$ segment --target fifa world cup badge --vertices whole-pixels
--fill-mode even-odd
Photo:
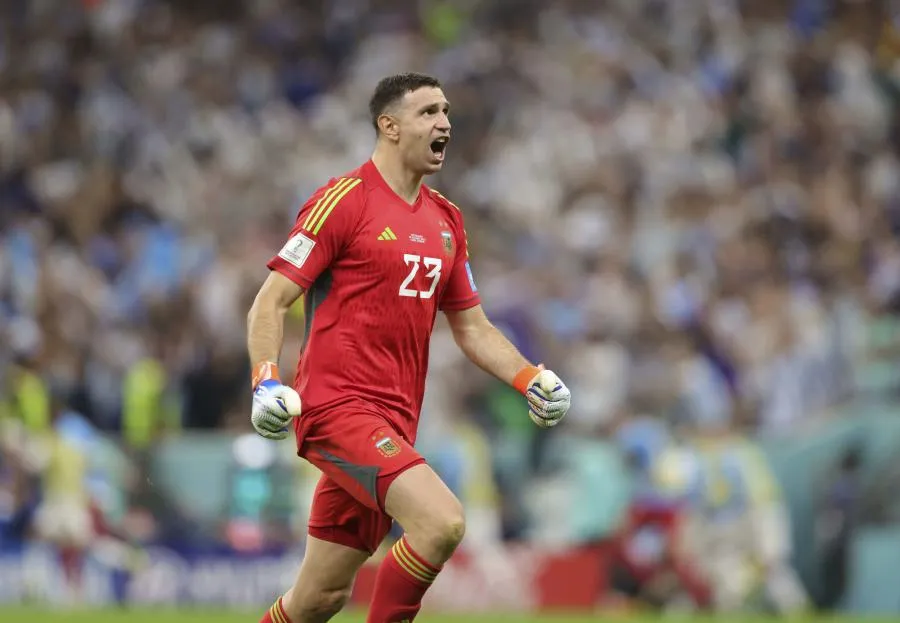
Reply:
[[[441,234],[443,246],[445,252],[448,256],[452,255],[454,246],[453,245],[453,240],[451,232],[447,231],[442,231]]]
[[[384,457],[391,457],[396,455],[401,451],[401,447],[397,444],[389,437],[384,437],[376,442],[375,447]]]

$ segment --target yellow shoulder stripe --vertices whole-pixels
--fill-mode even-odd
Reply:
[[[337,205],[343,198],[347,194],[354,188],[362,182],[357,178],[341,178],[338,182],[324,193],[316,203],[303,224],[303,229],[312,233],[317,234],[325,221]]]
[[[461,209],[454,203],[448,199],[442,194],[438,191],[432,188],[431,190],[439,197],[441,198],[458,211],[461,212]],[[469,256],[468,249],[468,236],[464,227],[463,229],[466,258],[470,257]]]
[[[459,207],[454,203],[448,199],[442,194],[436,190],[432,189],[431,189],[437,196],[443,199],[449,204],[456,209],[456,210],[461,211]]]

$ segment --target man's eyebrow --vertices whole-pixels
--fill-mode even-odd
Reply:
[[[448,101],[444,101],[439,103],[433,103],[422,106],[419,110],[421,113],[428,110],[437,108],[441,108],[446,111],[450,111],[450,105]]]

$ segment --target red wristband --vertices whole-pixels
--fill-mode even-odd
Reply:
[[[540,368],[532,365],[527,365],[520,370],[513,379],[512,386],[518,391],[524,395],[525,394],[532,379],[540,373]]]
[[[280,381],[278,366],[276,363],[268,361],[264,361],[256,364],[253,369],[252,376],[252,389],[255,389],[263,380],[274,379]]]

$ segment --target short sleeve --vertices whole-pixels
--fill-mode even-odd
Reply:
[[[287,241],[281,249],[267,264],[268,268],[284,275],[307,290],[321,273],[330,265],[347,242],[354,229],[361,199],[361,180],[357,178],[338,178],[316,191],[301,208]]]
[[[443,293],[440,303],[440,310],[445,311],[458,311],[465,310],[480,304],[480,299],[469,259],[467,238],[461,213],[454,205],[455,217],[453,222],[454,228],[454,233],[457,243],[457,251],[450,274],[448,284]]]

